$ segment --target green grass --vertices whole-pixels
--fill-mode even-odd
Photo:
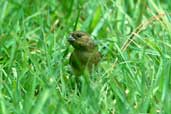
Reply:
[[[169,114],[171,111],[171,5],[169,0],[79,0],[49,0],[45,1],[37,0],[1,0],[0,5],[0,114],[148,114]],[[83,76],[81,78],[82,80],[81,93],[78,94],[78,89],[72,89],[75,85],[74,77],[69,66],[69,56],[73,49],[67,41],[69,33],[76,30],[88,32],[97,41],[100,52],[104,55],[98,67],[98,70],[87,77]],[[34,93],[38,91],[36,95]]]

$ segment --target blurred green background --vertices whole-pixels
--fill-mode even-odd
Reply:
[[[171,5],[169,0],[1,0],[0,3],[0,114],[148,114],[169,114],[171,111],[171,17]],[[70,71],[70,67],[68,63],[70,55],[73,49],[67,41],[69,33],[77,30],[84,31],[91,34],[92,38],[96,41],[103,56],[97,71],[92,73],[88,78],[88,82],[83,79],[82,90],[78,95],[78,89],[72,89],[75,83],[73,74]]]

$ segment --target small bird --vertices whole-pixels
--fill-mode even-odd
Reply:
[[[68,39],[68,42],[73,46],[74,50],[71,54],[70,58],[69,63],[71,66],[74,72],[74,74],[78,76],[79,75],[83,74],[85,70],[89,72],[91,72],[94,67],[97,66],[97,65],[101,58],[101,55],[99,51],[98,50],[97,46],[91,38],[90,35],[84,32],[78,31],[76,31],[71,33]]]

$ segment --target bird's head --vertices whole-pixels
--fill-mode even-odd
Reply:
[[[75,31],[75,32],[70,33],[70,35],[68,39],[69,43],[76,49],[83,50],[90,50],[95,48],[96,46],[92,39],[91,39],[90,35],[84,32],[79,31]]]

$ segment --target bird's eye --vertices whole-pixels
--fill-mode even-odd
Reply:
[[[76,35],[77,37],[78,38],[82,37],[82,34],[78,34]]]

